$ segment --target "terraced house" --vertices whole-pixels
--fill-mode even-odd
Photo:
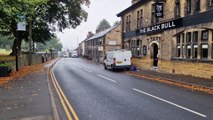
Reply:
[[[122,23],[122,36],[123,48],[132,50],[133,56],[133,64],[141,68],[146,69],[154,69],[165,72],[189,75],[208,78],[213,79],[213,11],[213,0],[132,0],[132,5],[118,14],[117,16],[121,17]]]

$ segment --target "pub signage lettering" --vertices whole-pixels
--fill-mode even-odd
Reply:
[[[136,33],[139,34],[147,34],[151,33],[158,32],[169,29],[180,27],[182,24],[182,19],[177,19],[179,20],[175,20],[167,22],[166,22],[159,24],[143,28],[138,29]]]

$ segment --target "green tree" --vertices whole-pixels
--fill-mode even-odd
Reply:
[[[96,29],[96,33],[97,33],[106,29],[110,28],[111,26],[107,20],[105,19],[103,19],[99,24]]]
[[[28,24],[29,25],[30,20],[32,23],[32,28],[33,34],[32,39],[33,37],[34,42],[40,42],[44,43],[49,40],[54,36],[53,32],[56,30],[62,31],[67,28],[76,28],[81,22],[86,20],[87,16],[87,14],[82,5],[89,5],[89,0],[0,0],[0,34],[6,35],[11,33],[14,37],[18,38],[14,40],[13,47],[13,52],[10,54],[14,55],[15,48],[15,44],[16,42],[19,49],[20,51],[21,42],[23,39],[27,41],[28,41],[28,32],[18,32],[18,35],[16,29],[16,25],[19,20],[19,16],[25,16]]]
[[[113,26],[120,25],[120,21],[116,21],[113,25]]]
[[[63,46],[59,39],[55,37],[54,36],[51,40],[47,41],[43,44],[44,43],[37,43],[37,49],[40,51],[46,51],[50,49],[54,49],[53,48],[57,50],[57,51],[61,51],[63,47]]]

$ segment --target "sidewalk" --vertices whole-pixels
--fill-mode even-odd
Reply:
[[[22,78],[16,79],[10,82],[8,86],[6,87],[0,87],[0,120],[54,120],[53,107],[52,109],[51,95],[49,89],[48,82],[48,78],[46,70],[45,70],[31,74],[28,75]],[[50,65],[49,64],[45,67],[49,67]]]
[[[192,86],[201,87],[207,89],[209,89],[213,91],[213,80],[211,79],[207,79],[194,77],[190,76],[174,74],[164,73],[153,70],[146,70],[138,69],[135,71],[131,71],[128,73],[135,75],[133,74],[137,75],[144,76],[149,78],[165,80],[173,82],[178,83],[184,84]]]

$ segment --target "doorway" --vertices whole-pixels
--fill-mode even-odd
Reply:
[[[153,43],[153,66],[156,67],[158,66],[158,45],[155,43]]]

